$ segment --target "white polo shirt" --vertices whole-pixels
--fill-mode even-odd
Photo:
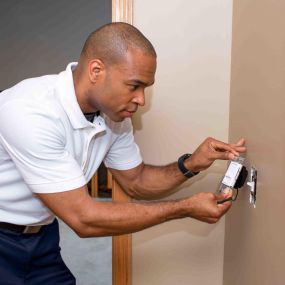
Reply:
[[[126,119],[122,122],[113,122],[104,114],[95,118],[93,123],[87,121],[78,104],[75,94],[73,82],[72,70],[77,63],[70,63],[66,70],[57,75],[49,75],[25,80],[11,88],[0,93],[0,221],[26,225],[48,224],[54,219],[54,215],[33,193],[51,193],[67,191],[86,185],[96,171],[103,160],[107,167],[122,170],[130,169],[139,165],[142,161],[139,150],[134,141],[132,126],[130,119]]]

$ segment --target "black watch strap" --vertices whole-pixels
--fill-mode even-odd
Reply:
[[[191,154],[187,154],[189,153],[185,154],[180,157],[179,156],[178,162],[178,166],[180,170],[183,174],[185,177],[190,178],[198,174],[200,172],[192,172],[192,171],[187,169],[184,164],[184,161],[191,156]]]

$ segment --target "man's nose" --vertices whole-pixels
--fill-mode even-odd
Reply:
[[[135,103],[139,105],[140,106],[144,106],[145,104],[145,96],[144,91],[140,91],[139,93],[138,91],[133,101]]]

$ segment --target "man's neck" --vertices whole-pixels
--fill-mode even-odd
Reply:
[[[86,87],[86,83],[84,80],[84,76],[82,76],[82,73],[79,66],[77,66],[72,72],[74,88],[77,101],[80,107],[80,108],[84,114],[87,113],[96,113],[98,110],[91,107],[90,104],[88,104],[86,99],[88,95],[87,94]]]

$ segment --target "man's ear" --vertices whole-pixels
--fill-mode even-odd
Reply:
[[[100,77],[104,74],[105,70],[105,67],[103,63],[100,59],[94,59],[89,62],[89,78],[92,83],[96,83]]]

